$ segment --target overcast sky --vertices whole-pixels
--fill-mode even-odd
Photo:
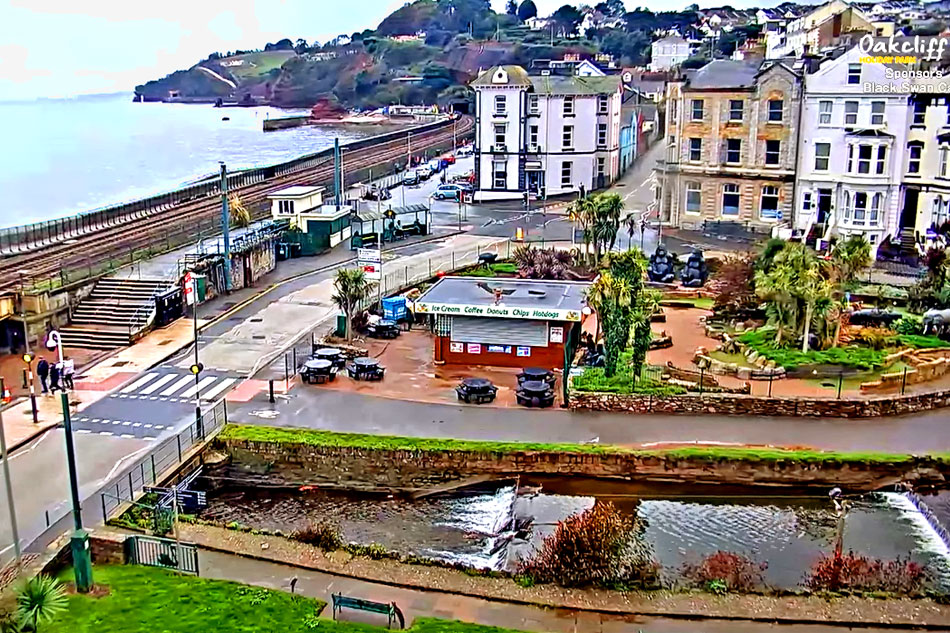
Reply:
[[[256,48],[285,37],[325,41],[339,34],[375,27],[389,13],[403,4],[403,0],[356,0],[345,4],[337,0],[126,0],[109,2],[101,0],[0,0],[0,100],[27,99],[131,90],[135,85],[189,66],[215,51]],[[659,10],[687,7],[693,0],[627,0],[628,10],[640,4]],[[702,6],[729,4],[736,7],[778,4],[778,0],[756,2],[749,0],[729,0],[711,3],[698,2]],[[535,0],[542,16],[553,12],[565,0]],[[496,10],[503,10],[505,0],[492,0]]]

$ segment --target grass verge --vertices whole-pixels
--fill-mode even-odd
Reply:
[[[780,460],[810,462],[899,463],[912,460],[913,456],[906,454],[891,454],[876,452],[826,452],[815,450],[790,450],[768,447],[691,446],[652,450],[639,450],[616,445],[602,444],[536,443],[503,442],[391,436],[345,433],[306,429],[229,424],[218,437],[223,440],[300,444],[321,447],[387,451],[392,450],[444,452],[460,451],[499,454],[525,452],[552,452],[580,454],[630,454],[648,457],[663,457],[673,459],[696,459],[750,461],[776,461]],[[943,460],[948,457],[941,453],[932,456]]]
[[[385,627],[320,619],[319,615],[326,606],[324,601],[238,583],[179,575],[163,569],[128,565],[124,566],[96,566],[93,574],[96,584],[108,588],[108,594],[97,597],[70,595],[68,607],[49,624],[39,628],[44,633],[140,633],[144,631],[167,633],[193,633],[197,631],[212,631],[216,633],[253,633],[267,631],[290,633],[317,631],[340,633],[381,633]],[[407,630],[411,633],[517,633],[517,631],[444,620],[426,618],[418,620]],[[68,569],[61,577],[65,582],[72,578]]]

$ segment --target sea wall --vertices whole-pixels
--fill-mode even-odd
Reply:
[[[568,403],[569,408],[576,410],[627,412],[642,414],[695,414],[812,417],[863,418],[902,415],[950,406],[950,390],[923,394],[883,396],[859,399],[838,399],[764,397],[738,394],[691,394],[665,397],[646,395],[570,391]]]
[[[950,475],[950,462],[924,457],[914,457],[887,463],[829,459],[813,460],[730,458],[703,456],[686,457],[621,451],[589,452],[540,451],[410,450],[372,449],[276,441],[257,441],[224,437],[216,440],[216,447],[230,457],[215,468],[207,468],[205,473],[212,482],[267,486],[294,486],[315,485],[353,489],[385,489],[418,490],[468,478],[487,475],[502,477],[521,474],[571,476],[619,480],[710,484],[831,488],[837,486],[852,490],[875,490],[905,481],[918,485],[943,485]]]

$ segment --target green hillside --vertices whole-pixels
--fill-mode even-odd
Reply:
[[[394,11],[373,30],[368,29],[321,44],[287,39],[265,46],[263,51],[238,51],[226,54],[215,53],[188,70],[179,71],[136,87],[136,93],[149,100],[163,100],[174,94],[183,98],[264,102],[286,107],[307,107],[325,98],[349,108],[372,108],[393,104],[443,104],[471,98],[464,86],[482,69],[499,64],[529,65],[535,59],[559,59],[568,53],[608,53],[623,65],[642,65],[649,61],[649,47],[657,29],[695,25],[696,14],[690,11],[654,13],[641,9],[626,13],[621,0],[611,0],[577,10],[566,5],[553,14],[551,30],[530,31],[516,15],[495,13],[487,0],[416,0]],[[581,36],[582,11],[590,11],[593,25]],[[393,39],[425,33],[414,42]]]

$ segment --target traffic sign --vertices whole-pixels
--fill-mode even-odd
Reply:
[[[381,261],[381,252],[379,249],[359,248],[357,250],[357,260],[362,261],[380,263]]]
[[[377,249],[359,248],[357,254],[357,262],[358,266],[364,273],[367,279],[376,281],[380,280],[382,275],[381,256],[381,251]]]
[[[196,295],[195,290],[195,282],[194,277],[190,271],[184,275],[184,293],[187,306],[194,304]]]

